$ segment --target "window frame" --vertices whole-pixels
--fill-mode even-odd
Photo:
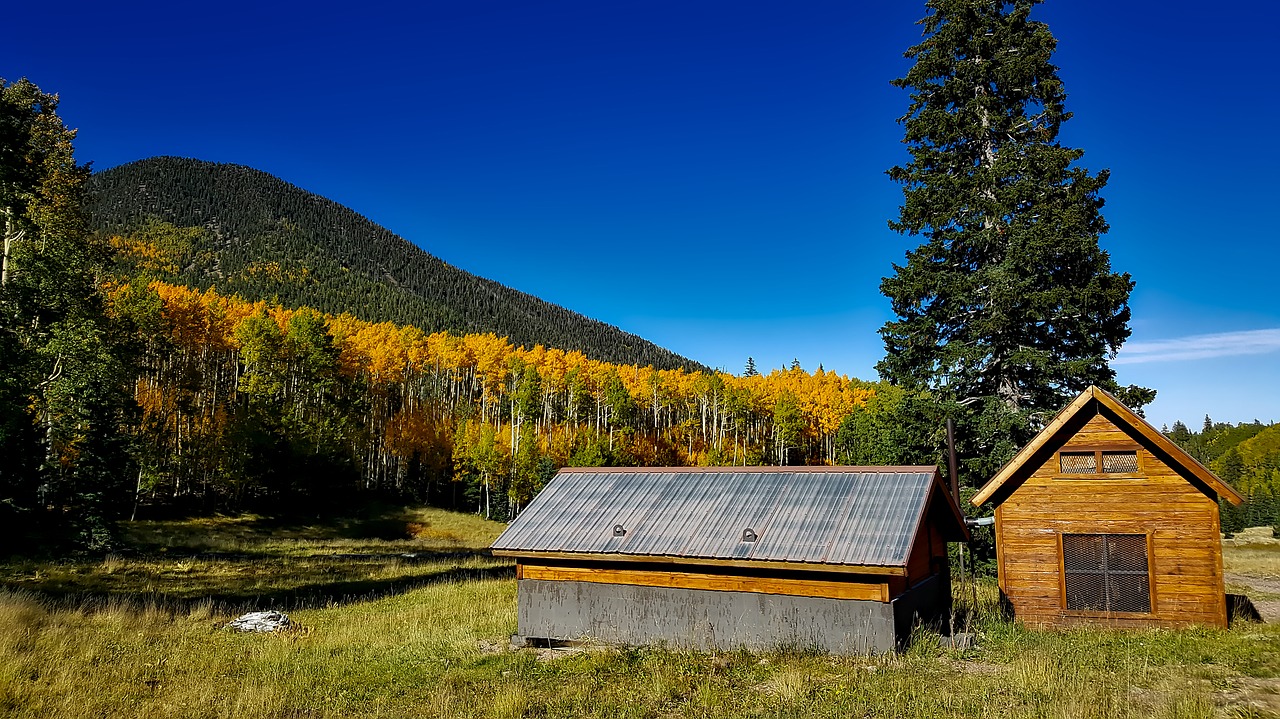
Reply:
[[[1088,480],[1092,481],[1114,479],[1124,480],[1146,478],[1145,463],[1141,447],[1135,444],[1121,444],[1107,445],[1095,444],[1060,448],[1053,456],[1053,460],[1056,464],[1054,474],[1056,478],[1070,480]],[[1103,454],[1117,452],[1131,452],[1135,455],[1136,472],[1114,473],[1103,472]],[[1094,454],[1094,472],[1062,472],[1062,460],[1064,454]]]
[[[1155,582],[1155,558],[1153,536],[1150,531],[1058,531],[1057,536],[1059,580],[1059,608],[1062,616],[1089,618],[1129,618],[1140,619],[1157,617],[1157,590]],[[1103,611],[1093,610],[1075,610],[1067,608],[1067,594],[1064,543],[1064,535],[1096,535],[1105,536],[1112,535],[1141,536],[1145,537],[1148,595],[1148,612],[1129,612],[1110,610]]]

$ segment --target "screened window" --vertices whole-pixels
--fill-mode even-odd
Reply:
[[[1149,575],[1146,534],[1062,534],[1062,544],[1066,609],[1082,611],[1147,613],[1151,611]]]
[[[1138,473],[1137,451],[1105,451],[1101,453],[1102,467],[1102,473],[1109,474]]]
[[[1094,450],[1092,451],[1064,451],[1059,453],[1060,473],[1074,475],[1094,475],[1098,476],[1113,475],[1136,474],[1140,471],[1136,450],[1122,450],[1116,451]]]

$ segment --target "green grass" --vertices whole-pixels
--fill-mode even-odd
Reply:
[[[130,529],[132,553],[94,562],[0,564],[0,716],[25,717],[567,717],[968,717],[1280,717],[1280,625],[1241,624],[1230,630],[1032,632],[995,618],[992,582],[976,587],[980,646],[964,652],[940,649],[934,636],[922,635],[903,654],[878,657],[833,657],[799,652],[705,654],[662,649],[595,647],[577,651],[509,650],[507,637],[515,630],[515,585],[508,566],[481,553],[500,526],[470,517],[424,510],[359,521],[301,528],[249,517],[138,525]],[[241,609],[254,605],[252,593],[290,598],[295,629],[274,635],[238,635],[220,628]],[[232,601],[202,598],[209,587]],[[396,527],[416,522],[416,539]],[[347,592],[351,582],[365,582],[364,592]]]

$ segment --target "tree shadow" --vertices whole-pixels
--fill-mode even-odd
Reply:
[[[73,608],[84,611],[123,606],[139,611],[160,611],[175,614],[185,614],[201,608],[217,613],[237,614],[247,611],[271,609],[285,611],[326,607],[338,607],[378,600],[403,594],[424,587],[455,582],[515,579],[515,566],[509,564],[489,567],[450,566],[426,575],[377,579],[335,579],[276,589],[240,588],[229,582],[225,588],[215,587],[196,595],[186,596],[159,591],[119,590],[86,591],[79,587],[22,583],[0,580],[0,588],[35,595],[55,607]],[[480,555],[473,552],[448,555],[473,559]],[[423,561],[440,561],[437,556]]]

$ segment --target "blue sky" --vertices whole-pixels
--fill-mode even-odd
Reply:
[[[586,1],[504,2],[466,1],[407,4],[154,4],[24,3],[5,12],[10,30],[0,48],[0,78],[23,77],[61,95],[63,119],[79,130],[78,157],[100,169],[161,153],[251,165],[349,206],[453,264],[621,327],[706,364],[738,373],[750,355],[765,369],[792,360],[870,379],[883,349],[876,330],[891,316],[877,285],[915,242],[887,230],[902,195],[883,172],[906,157],[897,123],[908,97],[888,84],[907,70],[902,51],[919,39],[923,3]],[[1056,57],[1074,115],[1060,139],[1085,151],[1084,166],[1113,172],[1105,196],[1113,267],[1134,275],[1132,338],[1115,364],[1121,381],[1155,387],[1161,393],[1147,413],[1154,422],[1280,420],[1280,305],[1274,297],[1280,234],[1273,219],[1280,149],[1271,136],[1280,102],[1271,49],[1280,8],[1262,0],[1231,3],[1229,12],[1208,12],[1201,3],[1052,0],[1035,11],[1060,41]]]

